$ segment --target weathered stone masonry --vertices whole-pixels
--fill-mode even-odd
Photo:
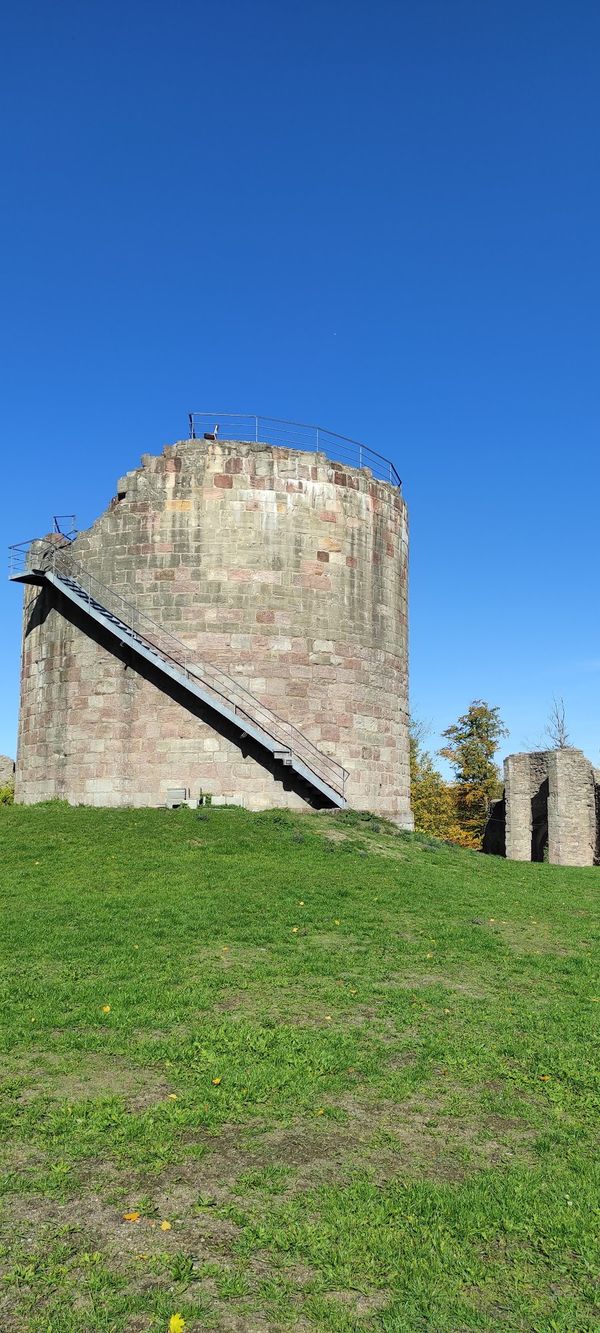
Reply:
[[[540,861],[546,858],[551,865],[592,866],[600,861],[600,775],[580,750],[568,747],[549,751],[514,754],[507,757],[504,764],[505,789],[502,800],[494,803],[484,839],[484,851],[505,854],[509,860]]]
[[[161,456],[143,455],[141,468],[119,480],[117,496],[105,513],[73,543],[73,557],[103,584],[113,588],[190,646],[194,653],[236,676],[260,701],[290,721],[350,771],[346,792],[351,807],[372,809],[410,826],[407,708],[407,512],[398,489],[372,479],[368,471],[339,466],[318,454],[258,444],[189,440],[166,447]],[[80,624],[57,592],[26,588],[22,667],[22,691],[16,783],[16,800],[28,803],[55,797],[95,805],[159,805],[170,787],[179,786],[260,809],[279,805],[306,809],[306,795],[169,695]]]

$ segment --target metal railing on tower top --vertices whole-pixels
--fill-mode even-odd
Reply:
[[[358,441],[342,436],[318,426],[251,414],[229,413],[192,412],[188,414],[189,438],[196,439],[205,437],[265,444],[323,453],[333,462],[340,462],[353,467],[369,469],[373,477],[400,488],[401,480],[396,468],[390,460]]]

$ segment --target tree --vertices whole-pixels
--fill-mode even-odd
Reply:
[[[552,707],[544,734],[550,742],[550,749],[561,749],[568,748],[570,744],[570,738],[566,726],[564,701],[562,697],[558,699],[554,696]]]
[[[454,768],[456,776],[454,787],[457,819],[461,830],[461,844],[480,849],[490,801],[500,793],[500,778],[495,759],[500,739],[508,734],[497,707],[492,707],[483,700],[474,700],[464,715],[442,733],[448,743],[439,752]]]
[[[460,833],[457,823],[453,789],[436,769],[431,754],[424,749],[424,739],[428,730],[422,721],[410,719],[410,755],[411,801],[416,831],[429,833],[442,839],[455,841]]]

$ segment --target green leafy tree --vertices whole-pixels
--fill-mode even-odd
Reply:
[[[455,841],[460,831],[457,826],[455,803],[453,790],[435,767],[432,756],[424,747],[426,728],[422,722],[411,718],[410,729],[410,755],[411,803],[417,832],[429,833],[442,839]]]
[[[453,767],[456,775],[454,787],[457,820],[460,827],[462,845],[480,849],[490,801],[500,793],[501,788],[499,772],[495,759],[501,738],[508,735],[497,707],[492,707],[482,700],[474,700],[464,715],[442,733],[448,742],[439,752]]]

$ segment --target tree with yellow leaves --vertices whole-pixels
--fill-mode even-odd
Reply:
[[[431,754],[425,749],[423,744],[427,729],[422,721],[411,718],[409,732],[410,748],[411,803],[415,824],[415,831],[427,833],[444,840],[457,841],[460,837],[460,829],[457,823],[455,799],[453,787],[447,783],[436,768]]]
[[[453,786],[457,821],[461,831],[460,842],[464,846],[480,850],[490,801],[501,794],[500,778],[495,758],[501,738],[509,734],[501,719],[498,707],[491,707],[485,700],[473,700],[466,713],[442,733],[448,743],[439,752],[455,770],[456,780]]]

